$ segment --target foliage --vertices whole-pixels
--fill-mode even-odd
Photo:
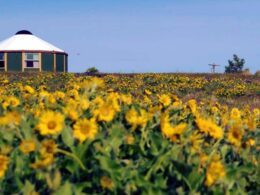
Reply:
[[[189,96],[196,97],[202,99],[208,96],[220,98],[223,102],[227,102],[227,99],[232,99],[240,97],[251,98],[260,90],[260,81],[256,78],[244,75],[235,75],[223,74],[212,76],[213,75],[189,74],[135,74],[131,75],[108,75],[104,77],[105,82],[108,88],[112,89],[116,91],[131,93],[132,94],[142,98],[144,89],[146,89],[154,93],[173,93],[184,99],[189,98]],[[255,96],[257,97],[259,102],[259,97]]]
[[[225,67],[225,73],[239,73],[243,71],[243,67],[245,63],[245,60],[244,59],[240,59],[235,53],[233,56],[233,60],[228,60],[228,63],[229,65]]]
[[[256,71],[255,75],[256,77],[260,77],[260,70]]]
[[[161,93],[158,88],[156,92],[143,88],[138,88],[144,95],[138,97],[127,93],[115,92],[117,86],[112,90],[107,78],[86,77],[82,76],[78,77],[71,74],[42,74],[26,78],[7,75],[2,75],[0,82],[0,194],[74,194],[78,195],[87,194],[193,194],[197,193],[208,194],[224,194],[228,193],[237,194],[258,194],[260,183],[259,173],[260,147],[260,114],[259,107],[244,106],[239,109],[227,106],[208,99],[204,101],[192,99],[183,100],[172,93]],[[149,82],[151,86],[164,84],[164,80],[155,79],[145,74],[145,82]],[[180,76],[176,78],[180,84],[188,82],[188,78]],[[196,85],[200,86],[200,82],[195,81]],[[219,83],[218,78],[214,82]]]
[[[95,67],[91,67],[87,69],[86,72],[87,73],[98,73],[100,71]]]

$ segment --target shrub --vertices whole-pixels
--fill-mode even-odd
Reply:
[[[86,72],[87,73],[98,73],[100,71],[95,67],[91,67],[87,69]]]
[[[257,70],[255,74],[256,77],[260,77],[260,70]]]
[[[245,65],[245,61],[244,59],[240,59],[235,53],[233,56],[233,60],[228,60],[228,63],[229,65],[225,67],[225,73],[241,73],[243,69],[244,63]]]

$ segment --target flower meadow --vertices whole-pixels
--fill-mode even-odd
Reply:
[[[245,78],[222,76],[149,74],[125,75],[104,75],[99,77],[70,74],[1,74],[0,82],[0,194],[23,194],[27,195],[48,194],[60,195],[107,194],[260,194],[260,110],[259,97],[260,86],[258,78]]]

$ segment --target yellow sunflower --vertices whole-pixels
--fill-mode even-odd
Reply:
[[[100,185],[101,183],[102,188],[110,190],[113,190],[114,186],[114,184],[112,180],[108,177],[106,176],[102,176],[100,180]]]
[[[125,118],[128,124],[130,124],[132,126],[132,130],[135,130],[139,125],[141,128],[145,127],[149,119],[149,116],[147,112],[143,109],[140,110],[139,113],[135,110],[133,109],[131,109],[127,111],[125,115]]]
[[[19,148],[24,154],[28,154],[29,153],[35,151],[36,147],[35,141],[33,140],[23,140],[19,147]]]
[[[131,145],[135,142],[135,139],[133,135],[131,134],[129,134],[125,136],[125,140],[126,144]]]
[[[211,136],[216,139],[221,139],[223,137],[224,133],[223,129],[219,126],[215,124],[212,120],[208,119],[204,119],[200,117],[199,116],[196,120],[196,123],[200,131]]]
[[[4,176],[6,170],[7,170],[9,162],[9,158],[7,156],[1,155],[0,156],[0,178]]]
[[[131,95],[127,95],[123,94],[121,96],[121,101],[127,105],[131,104],[132,103],[132,99]]]
[[[45,155],[52,154],[52,155],[56,153],[57,151],[58,146],[57,145],[54,140],[48,139],[44,140],[41,143],[40,153],[43,155]]]
[[[234,125],[229,129],[228,136],[228,141],[235,146],[238,147],[241,145],[241,141],[243,136],[243,131],[239,126],[235,125]]]
[[[235,120],[239,120],[241,117],[241,113],[238,108],[234,108],[231,110],[231,114],[230,112],[231,119]]]
[[[38,126],[38,131],[39,131],[41,135],[55,135],[59,134],[62,130],[64,125],[64,116],[61,114],[57,112],[50,111],[46,111],[40,116]]]
[[[171,99],[168,95],[164,94],[160,95],[158,95],[159,101],[164,107],[165,105],[165,107],[170,105],[171,103]]]
[[[36,91],[31,87],[32,86],[27,85],[23,87],[25,88],[23,89],[25,93],[32,94]]]
[[[36,161],[36,162],[31,164],[30,167],[34,169],[40,169],[48,166],[52,164],[54,160],[54,156],[51,154],[47,154],[43,156],[41,160]]]
[[[8,97],[7,101],[9,105],[13,106],[11,107],[16,107],[20,104],[20,100],[14,96],[9,96],[11,97]]]
[[[73,136],[77,139],[82,143],[83,142],[87,139],[94,139],[95,135],[97,134],[97,130],[98,128],[95,120],[93,119],[87,120],[89,119],[81,119],[76,122],[73,127]]]
[[[98,111],[98,121],[100,121],[111,122],[114,118],[116,113],[114,109],[111,105],[105,104],[104,104],[98,109],[97,113]]]
[[[195,99],[192,99],[188,101],[188,105],[193,114],[196,114],[197,110],[197,103]]]
[[[216,161],[211,162],[208,167],[207,170],[206,175],[206,179],[205,183],[207,187],[211,186],[215,183],[220,179],[224,177],[225,175],[225,168],[221,162],[220,160],[216,160]]]
[[[201,146],[204,140],[203,139],[202,135],[198,132],[195,131],[194,134],[193,132],[189,139],[191,143],[191,148],[192,152],[197,152],[201,151],[202,147],[201,149]]]
[[[168,113],[164,113],[163,115],[162,113],[160,124],[161,130],[164,136],[171,139],[171,141],[176,141],[183,132],[189,126],[185,123],[181,123],[175,126],[171,126],[171,125]]]

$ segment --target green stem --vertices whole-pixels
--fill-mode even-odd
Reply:
[[[158,157],[158,158],[154,164],[149,170],[145,176],[145,179],[148,180],[150,179],[151,175],[156,168],[157,170],[157,168],[160,164],[166,160],[167,160],[167,157],[173,152],[175,148],[173,146],[171,149],[162,155]]]
[[[83,170],[86,170],[86,168],[80,159],[75,155],[71,153],[61,149],[57,149],[56,151],[65,155],[72,158],[73,159],[78,163]]]
[[[159,165],[166,160],[168,160],[167,157],[177,148],[172,147],[170,150],[158,158],[154,165],[155,166],[152,166],[145,176],[145,180],[149,180],[151,176],[151,174],[155,171],[157,171]],[[175,172],[179,173],[181,175],[182,179],[187,185],[191,192],[192,190],[192,188],[190,183],[186,177],[176,169],[175,168]]]
[[[222,139],[220,139],[212,146],[212,150],[210,154],[209,155],[209,156],[207,163],[207,167],[211,161],[211,160],[213,156],[217,151],[219,145]]]

